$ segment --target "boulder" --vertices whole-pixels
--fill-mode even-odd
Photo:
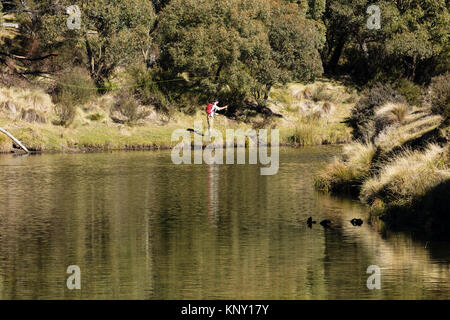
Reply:
[[[44,117],[34,110],[32,109],[22,110],[21,119],[23,120],[31,123],[35,122],[40,123],[44,123],[46,122],[45,117]]]
[[[5,109],[10,113],[14,115],[16,115],[17,114],[17,110],[16,105],[9,101],[8,100],[5,104]]]

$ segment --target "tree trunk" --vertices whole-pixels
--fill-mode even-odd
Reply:
[[[95,63],[93,54],[88,38],[87,40],[87,36],[85,36],[85,41],[87,54],[89,62],[89,71],[93,80],[96,80],[95,69]]]
[[[223,64],[222,63],[220,64],[215,76],[215,82],[217,82],[220,75],[220,73],[223,67]]]
[[[267,100],[269,98],[269,94],[272,86],[271,84],[267,84],[266,87],[265,95],[264,96],[264,100]]]
[[[327,68],[327,72],[335,72],[337,66],[343,51],[345,44],[347,40],[347,36],[346,35],[342,35],[333,51],[332,55],[328,63]]]
[[[417,59],[418,55],[416,52],[413,56],[413,59],[410,74],[408,78],[410,81],[414,81],[416,72],[417,64]]]

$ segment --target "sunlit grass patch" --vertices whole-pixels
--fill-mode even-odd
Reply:
[[[385,152],[389,152],[395,148],[401,146],[407,142],[421,137],[426,133],[431,131],[437,128],[441,124],[443,120],[441,116],[437,115],[430,115],[408,123],[404,125],[389,127],[379,134],[375,140],[377,145]]]
[[[298,119],[292,131],[288,131],[290,135],[282,134],[283,140],[297,146],[305,146],[327,144],[334,144],[345,143],[351,141],[351,130],[344,124],[336,122],[330,122],[325,119],[305,118],[307,117]]]
[[[341,158],[337,157],[317,174],[315,180],[315,185],[317,189],[329,192],[354,192],[370,174],[370,170],[372,159],[375,154],[376,150],[375,146],[371,144],[354,143],[344,147],[343,153]]]
[[[430,144],[424,152],[417,151],[405,150],[397,155],[388,163],[383,168],[377,175],[365,181],[362,187],[360,195],[362,200],[367,203],[372,204],[376,199],[380,199],[385,203],[392,205],[403,206],[411,203],[414,199],[424,196],[427,192],[440,183],[450,178],[450,171],[448,165],[448,150],[435,144]]]

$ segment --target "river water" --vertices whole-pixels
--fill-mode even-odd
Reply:
[[[281,148],[279,173],[272,176],[260,176],[259,165],[172,165],[169,151],[84,154],[53,154],[24,156],[0,155],[0,299],[414,299],[450,299],[450,244],[416,239],[412,234],[386,232],[381,226],[368,223],[367,208],[353,200],[324,195],[313,190],[313,173],[341,149],[338,145],[297,149]],[[78,265],[81,271],[81,290],[69,290],[66,284],[69,265]],[[380,266],[380,289],[369,290],[367,286],[367,268],[372,265]],[[310,215],[316,220],[331,219],[333,228],[325,229],[317,223],[310,230],[305,222]],[[355,227],[348,221],[353,218],[362,218],[366,222],[360,227]]]

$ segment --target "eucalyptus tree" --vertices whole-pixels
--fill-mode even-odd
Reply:
[[[417,80],[416,70],[421,65],[437,59],[448,59],[449,46],[448,35],[450,24],[448,5],[445,0],[400,1],[344,0],[328,0],[323,18],[327,32],[327,40],[322,55],[326,70],[330,73],[335,73],[340,61],[347,65],[347,70],[359,73],[359,77],[366,81],[381,74],[385,74],[389,78],[407,77],[411,80]],[[373,29],[367,28],[367,21],[371,15],[366,10],[372,5],[376,5],[380,11],[380,28]],[[425,74],[429,78],[433,73]]]
[[[73,0],[44,0],[38,1],[14,0],[13,3],[24,41],[21,47],[22,54],[31,57],[39,53],[47,52],[54,56],[58,56],[53,64],[60,67],[66,64],[75,63],[85,65],[93,79],[99,84],[109,77],[116,67],[125,65],[142,55],[152,44],[150,33],[156,17],[151,1],[145,0],[86,0],[74,2]]]
[[[172,76],[186,72],[191,78],[195,78],[194,85],[209,94],[222,94],[228,97],[237,97],[242,98],[251,93],[255,98],[266,99],[271,87],[275,84],[295,80],[310,81],[322,73],[322,69],[319,51],[324,41],[324,32],[319,27],[317,22],[306,17],[306,12],[296,5],[275,0],[271,1],[261,0],[219,0],[214,2],[203,0],[172,0],[163,10],[159,19],[158,41],[161,55],[160,64]]]

